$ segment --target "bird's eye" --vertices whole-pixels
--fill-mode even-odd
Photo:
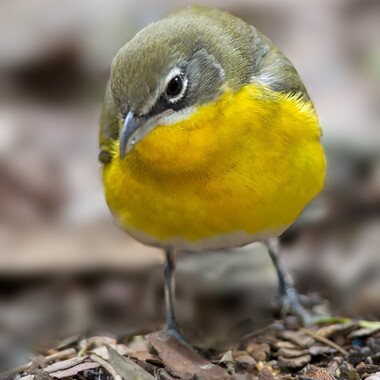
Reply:
[[[171,79],[167,85],[165,92],[166,96],[169,98],[173,98],[178,96],[181,92],[183,88],[183,83],[181,77],[177,75]]]

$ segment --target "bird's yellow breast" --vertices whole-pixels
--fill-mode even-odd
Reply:
[[[320,141],[320,127],[312,104],[297,97],[274,92],[266,87],[249,84],[234,93],[228,89],[215,101],[199,107],[188,117],[175,124],[157,127],[136,145],[133,151],[121,160],[118,154],[118,143],[114,148],[113,160],[104,166],[103,177],[107,203],[123,227],[134,236],[144,242],[164,247],[181,247],[190,249],[215,248],[246,243],[257,236],[280,233],[295,220],[303,209],[322,190],[325,173],[325,157]],[[231,244],[231,235],[236,237]]]

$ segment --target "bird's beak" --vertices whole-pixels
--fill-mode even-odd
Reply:
[[[119,154],[122,160],[134,147],[139,141],[156,127],[158,123],[159,119],[172,113],[174,110],[166,110],[166,111],[158,115],[147,118],[145,117],[136,117],[133,112],[130,111],[125,118],[122,130],[120,135]]]
[[[144,123],[144,119],[139,119],[134,116],[133,112],[130,111],[125,118],[122,130],[120,136],[119,153],[121,158],[124,158],[133,148],[136,143],[136,133],[139,129],[140,126]]]

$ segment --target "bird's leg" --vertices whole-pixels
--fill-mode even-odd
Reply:
[[[166,321],[165,331],[172,336],[181,342],[189,346],[186,340],[182,335],[178,324],[175,315],[174,304],[175,282],[174,274],[175,266],[175,255],[173,251],[166,251],[166,264],[164,272],[165,282],[165,294],[167,314]]]
[[[291,277],[283,267],[279,257],[279,246],[277,238],[272,238],[265,241],[269,254],[276,271],[279,284],[279,291],[281,299],[282,307],[285,312],[289,311],[299,317],[304,325],[309,325],[312,319],[310,314],[302,305],[300,301],[300,296],[296,289],[295,289],[293,281]]]

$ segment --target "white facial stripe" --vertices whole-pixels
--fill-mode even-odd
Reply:
[[[175,123],[179,122],[188,118],[194,113],[195,109],[195,107],[188,107],[184,109],[163,117],[159,119],[158,124],[161,125],[166,125],[166,126],[175,124]]]

